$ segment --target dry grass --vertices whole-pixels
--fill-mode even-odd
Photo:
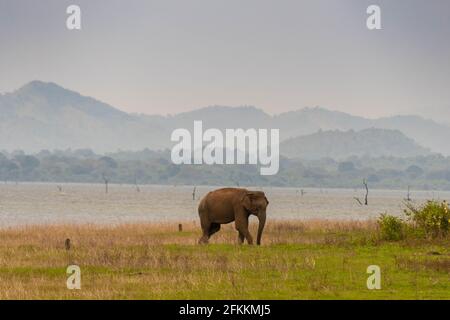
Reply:
[[[64,239],[69,238],[80,246],[88,246],[92,245],[103,246],[152,245],[170,244],[195,245],[201,234],[199,223],[187,221],[182,223],[183,231],[178,233],[178,223],[158,223],[124,224],[107,226],[90,224],[80,225],[59,225],[29,226],[4,229],[0,230],[0,241],[3,246],[15,246],[21,244],[35,245],[44,248],[64,248]],[[370,235],[374,235],[377,225],[375,221],[362,221],[300,220],[289,221],[283,220],[269,222],[264,230],[263,239],[264,244],[311,243],[323,243],[332,236],[339,238],[339,235],[351,233]],[[211,243],[236,244],[237,236],[233,224],[222,226],[221,230],[211,238]],[[251,224],[250,228],[253,235],[256,236],[257,222]]]
[[[265,229],[262,247],[236,246],[237,236],[232,225],[224,226],[218,234],[214,235],[209,246],[200,246],[196,244],[200,234],[198,222],[183,222],[183,232],[178,232],[178,223],[138,224],[126,224],[114,226],[80,225],[34,226],[0,230],[0,299],[80,299],[130,299],[241,298],[245,299],[264,298],[287,299],[316,298],[449,298],[449,240],[443,239],[432,242],[416,242],[384,243],[377,239],[377,227],[374,221],[357,222],[309,220],[305,221],[271,221]],[[388,287],[385,291],[373,292],[365,289],[366,274],[365,270],[369,264],[378,264],[382,267]],[[65,284],[67,276],[65,271],[68,264],[78,264],[82,271],[82,290],[68,290]],[[72,246],[68,252],[65,248],[64,241],[70,237]],[[252,234],[256,233],[257,224],[251,224]],[[422,288],[417,291],[418,282]]]

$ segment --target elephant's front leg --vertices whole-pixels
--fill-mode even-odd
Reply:
[[[243,244],[245,237],[245,235],[239,231],[238,232],[238,244],[241,245]]]
[[[247,228],[246,236],[245,236],[249,245],[253,245],[253,239],[249,231],[248,230]]]
[[[241,240],[241,235],[246,238],[249,245],[252,245],[253,243],[253,239],[248,229],[248,216],[243,215],[241,216],[236,218],[236,220],[235,224],[236,228],[239,233],[239,240]],[[242,241],[243,243],[243,239],[242,237]]]

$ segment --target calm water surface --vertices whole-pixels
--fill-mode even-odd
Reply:
[[[107,195],[103,184],[60,184],[62,191],[57,188],[58,184],[42,183],[20,183],[16,184],[0,184],[0,227],[23,225],[65,223],[93,223],[112,224],[143,221],[182,221],[198,219],[196,208],[200,197],[217,187],[196,187],[196,200],[192,198],[193,186],[140,186],[140,193],[131,185],[110,185]],[[357,220],[375,218],[381,213],[402,214],[406,191],[378,190],[371,190],[369,196],[369,206],[362,206],[353,198],[358,197],[363,201],[364,190],[334,189],[304,189],[305,193],[301,194],[300,189],[288,188],[268,188],[261,189],[266,192],[269,202],[268,217],[279,219],[306,219],[315,218]],[[415,202],[422,202],[428,199],[450,200],[450,191],[411,191],[411,196]]]

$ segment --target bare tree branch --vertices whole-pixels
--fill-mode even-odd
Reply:
[[[354,198],[359,204],[361,207],[363,205],[361,201],[358,197],[354,197]]]

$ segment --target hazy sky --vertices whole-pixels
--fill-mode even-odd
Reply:
[[[128,1],[98,0],[0,0],[0,93],[9,92],[32,80],[51,81],[84,94],[92,96],[128,112],[155,114],[177,113],[211,105],[254,105],[272,114],[304,107],[320,106],[370,117],[412,113],[450,122],[450,1],[446,0],[222,0],[132,0]],[[82,12],[82,31],[66,30],[66,7],[71,4],[80,5]],[[383,30],[369,31],[366,27],[366,9],[371,4],[381,5]]]

